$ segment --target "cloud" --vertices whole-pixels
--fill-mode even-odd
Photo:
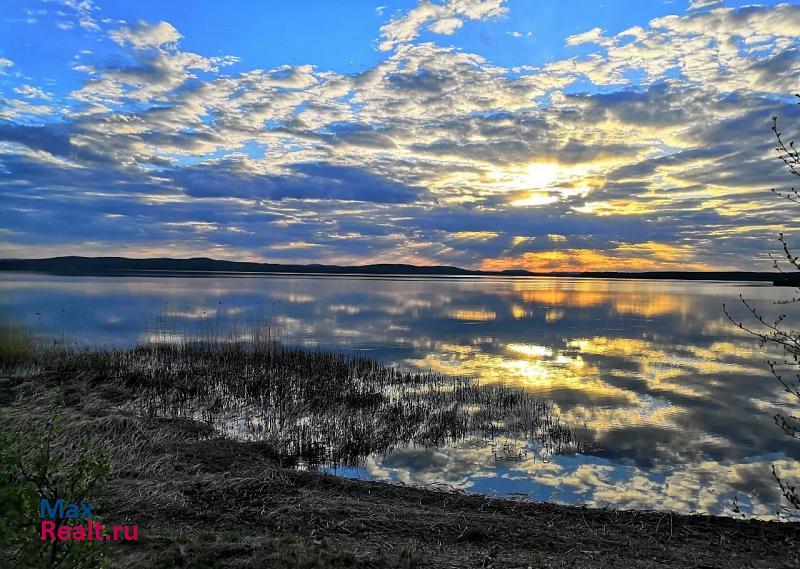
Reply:
[[[707,265],[692,262],[694,251],[689,245],[677,246],[665,243],[646,242],[619,245],[607,251],[600,251],[593,249],[576,249],[572,248],[524,253],[519,256],[484,260],[482,268],[486,270],[503,270],[520,268],[535,272],[570,271],[570,272],[615,270],[620,271],[687,270],[709,270]],[[567,241],[563,235],[557,235],[550,238],[553,242]]]
[[[63,30],[68,23],[73,28],[75,23],[88,32],[98,32],[102,29],[91,14],[98,9],[91,0],[44,0],[47,2],[54,2],[71,10],[72,16],[72,21],[62,21],[60,26]],[[67,17],[67,14],[60,13],[63,17]]]
[[[235,63],[239,59],[231,56],[206,57],[177,49],[181,36],[171,24],[163,21],[153,25],[141,22],[133,28],[123,27],[109,32],[110,37],[120,45],[133,47],[133,51],[128,58],[102,66],[82,65],[75,69],[88,73],[92,77],[82,88],[73,92],[72,97],[82,102],[116,106],[126,100],[149,101],[161,99],[195,77],[198,72],[215,73],[222,67]]]
[[[604,32],[600,27],[596,27],[588,31],[574,35],[568,36],[566,39],[566,45],[573,46],[588,43],[602,44],[606,41],[603,37]]]
[[[25,84],[14,88],[13,91],[18,94],[26,98],[50,99],[51,95],[47,93],[40,88]]]
[[[715,7],[720,6],[723,2],[723,0],[690,0],[688,8],[690,10],[697,10]]]
[[[586,55],[509,69],[476,54],[417,38],[430,25],[444,34],[464,22],[503,15],[503,2],[422,3],[388,23],[383,39],[392,45],[376,65],[356,73],[337,73],[308,64],[241,70],[235,57],[192,53],[182,48],[180,32],[168,22],[127,24],[110,32],[114,55],[83,57],[74,69],[85,81],[66,96],[58,87],[32,79],[14,79],[0,106],[0,185],[27,225],[14,225],[16,247],[52,231],[56,209],[100,199],[108,209],[73,211],[82,228],[81,242],[115,238],[98,215],[117,215],[118,234],[140,235],[138,223],[168,223],[165,244],[185,237],[195,247],[240,247],[244,255],[259,257],[259,218],[280,229],[281,243],[331,244],[297,249],[296,256],[309,261],[356,262],[363,258],[512,268],[573,269],[577,267],[629,268],[682,266],[769,268],[764,249],[777,228],[800,230],[799,221],[767,192],[786,181],[779,164],[771,160],[770,116],[778,112],[790,125],[800,114],[787,96],[799,66],[798,9],[793,6],[726,8],[655,19],[612,36],[596,29],[567,39],[567,44],[588,46]],[[284,246],[280,258],[291,259],[294,251]]]
[[[236,197],[250,199],[281,201],[287,199],[365,201],[377,203],[402,203],[411,202],[421,197],[425,190],[407,186],[355,167],[343,166],[321,163],[293,164],[290,172],[284,175],[260,175],[224,162],[179,169],[171,177],[191,197]]]
[[[6,68],[10,68],[14,65],[13,61],[9,59],[4,57],[0,57],[0,76],[2,76],[7,75]]]
[[[169,22],[161,21],[153,25],[149,25],[143,22],[139,22],[134,28],[124,27],[111,31],[109,34],[112,40],[121,45],[129,44],[137,49],[159,48],[167,44],[175,44],[183,37]]]
[[[427,0],[421,0],[417,7],[381,27],[381,41],[378,48],[382,51],[389,51],[413,40],[418,36],[422,28],[427,25],[428,30],[438,34],[451,35],[462,26],[465,20],[482,20],[497,17],[506,13],[505,0],[449,0],[440,4]]]
[[[463,20],[456,18],[443,18],[436,21],[428,26],[428,30],[435,33],[445,35],[450,35],[463,26]]]

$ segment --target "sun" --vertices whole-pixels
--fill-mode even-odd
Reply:
[[[559,180],[564,178],[569,169],[555,162],[536,162],[517,166],[512,168],[496,171],[491,174],[494,183],[497,188],[506,191],[537,190],[544,190],[556,185]]]
[[[552,187],[564,173],[567,169],[555,163],[541,162],[543,163],[533,163],[526,166],[523,174],[519,176],[519,180],[522,185],[521,189],[546,189]]]
[[[532,162],[501,171],[494,172],[491,177],[495,190],[511,193],[509,204],[516,207],[534,207],[552,204],[572,195],[586,195],[591,191],[585,177],[592,175],[589,166],[564,165],[557,162]]]

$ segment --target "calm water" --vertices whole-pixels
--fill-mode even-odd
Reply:
[[[790,410],[790,401],[764,365],[765,354],[754,340],[731,325],[721,309],[724,302],[744,315],[737,302],[740,292],[770,313],[778,313],[770,304],[794,291],[759,284],[563,279],[392,278],[291,276],[163,277],[62,277],[5,272],[0,277],[0,310],[40,332],[96,345],[130,345],[149,334],[200,332],[212,326],[235,326],[268,316],[288,342],[364,353],[397,365],[468,375],[484,383],[507,382],[552,399],[567,423],[588,427],[599,446],[588,455],[556,456],[545,462],[523,456],[528,441],[499,441],[492,445],[470,438],[446,448],[410,448],[367,458],[363,467],[338,469],[339,474],[425,484],[446,484],[477,492],[528,496],[537,500],[725,514],[736,496],[743,511],[760,516],[775,513],[778,496],[769,469],[773,463],[787,475],[800,476],[800,444],[784,436],[772,422],[773,413]],[[787,320],[800,328],[798,313]]]

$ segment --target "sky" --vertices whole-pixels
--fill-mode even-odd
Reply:
[[[79,0],[4,0],[0,18],[0,257],[79,255],[168,256],[293,263],[386,263],[443,264],[490,270],[770,270],[779,231],[800,242],[800,206],[776,197],[769,189],[789,189],[795,181],[777,157],[771,125],[776,114],[787,138],[800,129],[800,4],[715,1],[470,0],[379,2],[175,2]]]

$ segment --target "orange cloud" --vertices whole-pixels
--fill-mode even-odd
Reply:
[[[694,252],[691,247],[683,245],[673,245],[649,241],[644,243],[621,245],[609,251],[594,250],[585,248],[527,252],[517,256],[483,260],[481,269],[488,270],[524,269],[536,272],[546,272],[615,271],[630,272],[664,270],[710,270],[715,268],[703,263],[693,262]]]

